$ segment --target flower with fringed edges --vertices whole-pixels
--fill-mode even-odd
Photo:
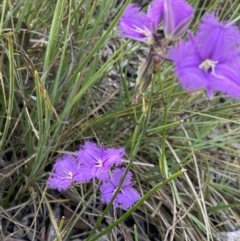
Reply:
[[[237,27],[227,22],[218,22],[212,14],[207,14],[203,19],[199,27],[199,30],[195,36],[191,33],[188,34],[190,40],[186,41],[182,41],[175,47],[170,49],[168,52],[170,59],[174,62],[176,70],[177,76],[184,89],[191,90],[196,90],[201,88],[205,88],[210,99],[214,96],[213,92],[214,90],[222,92],[229,96],[236,98],[240,98],[240,54],[239,50],[240,42],[240,33]]]
[[[136,183],[132,181],[131,182],[132,176],[131,172],[128,172],[122,185],[120,191],[117,195],[113,203],[114,208],[120,207],[121,208],[125,210],[129,209],[130,207],[140,199],[140,195],[139,194],[132,186]],[[111,174],[109,179],[108,179],[100,186],[101,198],[102,203],[108,204],[113,196],[117,188],[118,187],[126,169],[122,168],[123,169],[114,169]]]
[[[75,182],[81,182],[86,181],[86,179],[83,174],[82,170],[82,166],[78,163],[75,157],[71,155],[63,155],[57,159],[53,167],[53,171],[50,175],[49,180],[48,178],[47,185],[51,188],[58,189],[58,191],[62,191],[67,189]]]
[[[83,166],[82,170],[87,178],[89,180],[93,178],[97,178],[101,180],[104,180],[108,178],[109,174],[109,169],[114,165],[118,166],[123,163],[122,162],[123,156],[125,155],[125,151],[124,148],[113,148],[105,149],[104,145],[102,144],[99,148],[95,143],[88,141],[87,140],[80,148],[76,153],[77,158],[78,160]]]
[[[153,1],[148,10],[147,13],[141,12],[139,7],[133,4],[129,4],[126,8],[124,12],[122,17],[119,22],[119,26],[121,30],[120,33],[123,37],[126,37],[135,40],[144,42],[147,44],[152,45],[154,42],[154,35],[156,34],[160,20],[163,6],[156,1]]]

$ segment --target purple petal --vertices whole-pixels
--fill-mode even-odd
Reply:
[[[91,174],[90,176],[90,172],[89,169],[82,165],[78,165],[75,170],[73,178],[74,183],[75,182],[82,183],[88,181],[89,181],[93,178]]]
[[[136,6],[133,4],[129,4],[126,8],[122,17],[119,22],[119,26],[121,30],[120,34],[125,37],[140,41],[146,42],[150,44],[153,40],[153,25],[152,20],[148,17],[146,13],[140,12],[140,8]]]
[[[92,177],[95,177],[101,180],[105,180],[109,178],[109,171],[110,167],[94,167],[91,169],[91,173]]]
[[[125,149],[123,148],[115,149],[117,148],[111,148],[107,149],[104,153],[104,155],[103,159],[104,165],[109,166],[110,166],[110,167],[114,165],[114,164],[117,165],[117,166],[122,164],[122,160],[124,155],[125,155]]]
[[[58,158],[53,166],[53,168],[55,171],[56,172],[60,171],[61,173],[62,171],[63,170],[73,170],[75,168],[76,164],[76,160],[74,156],[67,154],[65,155],[64,155]]]
[[[184,89],[193,90],[201,88],[205,88],[210,99],[212,99],[214,95],[214,90],[222,92],[235,98],[240,98],[240,54],[239,50],[240,42],[240,33],[237,28],[226,23],[219,23],[212,14],[208,14],[203,19],[203,23],[200,25],[200,29],[195,38],[192,34],[189,34],[189,42],[182,42],[176,47],[169,50],[168,52],[170,59],[174,62],[177,75]]]
[[[115,204],[115,208],[118,207],[122,208],[122,209],[126,210],[132,207],[134,203],[135,203],[140,199],[140,195],[134,188],[130,187],[122,190],[117,196]]]
[[[237,27],[227,24],[229,23],[223,22],[221,23],[216,20],[213,14],[208,14],[204,16],[202,22],[199,26],[199,31],[196,37],[199,47],[199,51],[203,59],[207,58],[212,60],[229,59],[237,53],[240,42],[240,33]]]
[[[82,146],[79,148],[81,149],[76,152],[77,158],[79,162],[84,164],[85,165],[89,166],[93,166],[94,164],[95,159],[98,159],[100,157],[101,153],[101,149],[98,147],[97,147],[95,143],[87,141],[88,142],[85,142],[83,146]]]
[[[123,176],[126,169],[127,168],[122,168],[120,169],[114,169],[112,172],[111,179],[113,183],[117,188]],[[129,185],[130,182],[131,184],[132,173],[130,172],[128,172],[126,176],[122,185],[123,188],[125,185]]]
[[[236,98],[240,98],[240,71],[233,68],[230,63],[228,64],[223,63],[217,65],[215,70],[216,74],[216,76],[211,75],[210,85],[213,90],[216,90],[226,94],[227,95]]]
[[[189,42],[185,42],[181,41],[177,47],[171,48],[168,52],[169,58],[174,62],[176,70],[177,76],[183,88],[183,89],[192,90],[196,90],[201,88],[205,88],[208,84],[208,81],[206,73],[201,69],[200,70],[199,66],[201,63],[201,61],[198,55],[192,42],[188,41]]]
[[[107,204],[109,203],[112,197],[116,187],[110,182],[105,182],[100,186],[101,198],[101,202]]]
[[[173,40],[177,39],[183,35],[187,30],[192,20],[193,16],[192,15],[182,21],[175,29],[172,33],[170,39]]]
[[[153,0],[153,1],[149,7],[147,13],[147,15],[152,21],[155,32],[157,31],[158,27],[159,24],[162,18],[163,10],[163,0]]]
[[[56,189],[60,192],[67,189],[71,186],[72,182],[72,180],[57,176],[56,174],[52,174],[52,176],[48,179],[47,184],[50,188]]]
[[[193,17],[194,11],[193,7],[190,5],[184,0],[165,0],[164,3],[163,18],[164,28],[164,32],[166,37],[172,40],[179,38],[182,34],[184,34],[188,27]]]

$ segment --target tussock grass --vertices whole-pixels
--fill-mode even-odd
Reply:
[[[58,1],[18,1],[11,4],[7,0],[3,0],[1,7],[0,34],[0,125],[1,175],[0,204],[1,240],[9,240],[10,235],[28,240],[72,240],[74,236],[80,240],[189,240],[193,241],[214,240],[222,231],[233,231],[239,227],[239,213],[240,191],[239,185],[240,123],[239,117],[240,101],[218,95],[210,102],[203,91],[189,93],[182,91],[174,76],[172,66],[165,62],[159,73],[154,76],[152,87],[146,95],[146,107],[143,112],[141,100],[136,106],[132,106],[133,90],[130,81],[134,81],[134,73],[128,77],[131,68],[136,70],[142,59],[140,55],[146,49],[139,43],[134,43],[120,38],[117,33],[117,23],[125,8],[131,1],[64,0]],[[124,146],[128,155],[125,161],[126,166],[133,172],[137,188],[142,196],[141,201],[128,211],[112,210],[110,205],[106,207],[100,204],[98,193],[90,183],[75,186],[69,190],[60,194],[46,187],[46,180],[56,157],[65,153],[73,153],[87,139],[113,147]],[[204,12],[214,10],[221,19],[230,19],[239,23],[239,1],[191,1],[197,13],[192,26],[195,30]],[[64,223],[61,219],[63,214],[66,218]]]

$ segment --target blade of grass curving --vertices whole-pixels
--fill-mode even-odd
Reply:
[[[150,129],[147,130],[147,133],[155,133],[159,131],[161,131],[165,128],[166,129],[170,128],[169,129],[180,125],[181,123],[182,125],[182,121],[180,120],[176,121],[173,122],[168,124],[164,124],[160,126]]]
[[[44,145],[45,141],[44,132],[44,126],[43,115],[44,117],[43,110],[43,99],[42,92],[43,90],[37,70],[34,73],[34,78],[36,90],[36,106],[38,121],[38,129],[39,137],[38,141],[37,154],[34,161],[32,162],[30,167],[31,169],[30,178],[36,173],[41,163],[42,151],[43,153],[42,149]]]
[[[69,31],[71,23],[71,16],[72,4],[72,0],[71,0],[69,1],[68,2],[68,8],[69,10],[67,18],[67,25],[64,32],[64,36],[63,46],[61,49],[61,55],[55,79],[50,88],[49,93],[51,94],[49,94],[52,101],[54,104],[59,85],[63,70],[62,70],[64,66],[66,57],[66,51],[68,43],[69,33]],[[71,36],[70,37],[71,39]]]
[[[138,234],[136,225],[134,223],[134,240],[136,241],[140,240],[138,238]]]
[[[59,35],[61,23],[63,20],[63,13],[67,4],[65,3],[68,1],[64,0],[58,0],[56,6],[54,13],[53,19],[51,25],[50,33],[49,34],[48,43],[45,56],[43,68],[43,73],[45,73],[41,79],[43,84],[45,83],[47,77],[46,72],[47,72],[52,61],[55,57],[55,51],[59,51],[58,50],[55,45],[58,43],[59,39]]]
[[[14,96],[14,86],[15,82],[14,73],[14,60],[13,47],[12,36],[10,35],[6,37],[8,45],[8,52],[7,52],[9,63],[9,88],[8,99],[5,112],[6,114],[6,120],[3,132],[1,137],[0,144],[0,150],[2,150],[3,146],[4,146],[7,134],[8,134],[9,128],[11,121],[12,112],[13,108]]]
[[[7,2],[7,0],[3,0],[1,9],[2,9],[1,15],[0,26],[0,36],[2,34],[2,30],[4,21],[6,8]]]
[[[130,157],[133,158],[134,158],[134,157],[138,151],[138,146],[140,146],[135,144],[138,143],[139,143],[139,134],[141,129],[141,125],[143,124],[145,117],[146,119],[146,114],[148,111],[149,107],[147,107],[143,113],[142,112],[141,116],[137,122],[135,126],[134,131],[132,137],[130,141],[131,142],[130,149]],[[133,108],[135,108],[134,106]]]
[[[166,159],[165,154],[165,150],[166,136],[166,132],[167,128],[163,128],[162,133],[161,151],[161,155],[159,159],[159,162],[160,174],[161,172],[163,177],[168,177],[168,168]],[[170,94],[168,94],[168,100],[167,100],[164,108],[163,121],[163,126],[166,126],[167,123],[168,107],[169,98]]]

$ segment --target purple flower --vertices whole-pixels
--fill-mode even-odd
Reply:
[[[184,89],[191,90],[196,90],[200,88],[205,88],[210,99],[213,99],[213,90],[219,91],[236,98],[240,98],[240,71],[239,67],[240,59],[240,54],[239,50],[240,42],[240,33],[237,27],[231,25],[225,22],[219,23],[212,14],[208,14],[203,19],[203,21],[199,28],[199,31],[195,37],[189,32],[189,40],[186,42],[182,42],[176,47],[169,50],[169,57],[174,62],[178,78]]]
[[[161,16],[163,7],[162,4],[160,4],[155,0],[149,8],[147,12],[148,13],[140,12],[140,8],[133,4],[129,4],[126,8],[122,17],[119,22],[119,26],[121,30],[120,34],[124,37],[130,38],[134,40],[145,42],[150,45],[152,45],[154,41],[154,36],[156,33]]]
[[[113,203],[114,208],[120,207],[121,208],[125,210],[129,209],[132,205],[140,199],[140,195],[132,186],[136,183],[132,181],[131,182],[132,174],[129,172],[123,182],[122,186]],[[101,198],[102,203],[104,203],[108,204],[113,196],[116,190],[119,185],[124,173],[126,169],[122,168],[123,169],[116,169],[112,171],[112,173],[111,177],[100,186]]]
[[[165,37],[170,40],[174,40],[178,38],[184,34],[188,28],[192,20],[194,14],[194,10],[192,6],[188,4],[185,0],[154,0],[159,3],[159,4],[163,2],[163,25],[164,29]]]
[[[108,178],[109,174],[109,169],[114,165],[119,165],[122,163],[122,159],[125,154],[124,148],[114,149],[116,148],[105,149],[103,144],[101,147],[97,147],[96,144],[88,141],[80,148],[80,150],[76,153],[78,161],[83,164],[83,171],[87,177],[88,181],[89,180],[95,177],[99,179],[104,180]]]
[[[76,158],[70,155],[65,155],[63,156],[58,158],[53,166],[54,172],[50,173],[50,176],[47,182],[47,185],[51,188],[58,189],[58,191],[62,191],[67,189],[68,188],[75,182],[81,182],[85,181],[85,179],[82,172],[82,167],[77,163]]]

